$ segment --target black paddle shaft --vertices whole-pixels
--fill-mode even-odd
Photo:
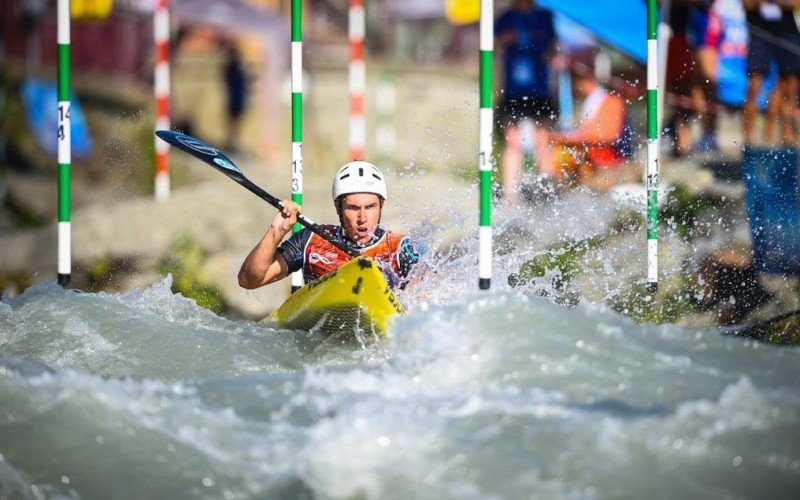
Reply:
[[[352,257],[356,257],[361,256],[359,252],[346,246],[335,239],[334,236],[327,232],[314,222],[301,214],[297,214],[297,221],[302,225],[329,242]],[[243,177],[240,183],[249,190],[278,209],[282,209],[284,205],[282,201],[273,196],[248,179]]]
[[[166,142],[203,161],[237,182],[256,195],[276,208],[281,209],[285,206],[282,201],[267,192],[244,176],[240,169],[222,152],[201,140],[185,134],[167,130],[158,130],[155,134]],[[298,213],[297,219],[299,223],[352,257],[356,257],[361,254],[357,251],[352,249],[335,239],[334,235],[330,234],[314,222],[303,215]]]

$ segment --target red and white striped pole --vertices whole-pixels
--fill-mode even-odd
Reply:
[[[365,13],[363,0],[349,0],[349,32],[350,52],[349,75],[350,107],[349,136],[349,156],[351,160],[364,159],[365,155],[366,123],[364,105],[365,101],[364,96],[366,85],[366,80],[364,56]]]
[[[170,129],[169,108],[170,82],[169,59],[169,19],[168,0],[157,0],[154,17],[155,60],[154,85],[156,108],[156,130],[166,130]],[[169,154],[169,144],[157,137],[155,137],[155,196],[157,200],[163,201],[169,198],[170,184],[168,160]]]

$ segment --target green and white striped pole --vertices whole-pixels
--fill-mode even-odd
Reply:
[[[303,176],[302,153],[302,15],[301,0],[292,0],[291,7],[291,60],[292,124],[291,168],[291,175],[292,201],[300,205],[303,201]],[[291,280],[292,292],[296,291],[303,286],[303,279],[302,270],[292,273]],[[293,227],[293,232],[299,232],[303,227],[298,223]]]
[[[490,287],[492,268],[491,192],[493,159],[492,154],[493,128],[492,89],[493,44],[494,40],[493,0],[481,0],[480,7],[480,70],[479,149],[480,199],[479,258],[479,288],[487,291]]]
[[[59,285],[64,286],[69,284],[71,276],[71,234],[70,211],[70,169],[71,165],[70,72],[70,0],[58,0],[57,7],[57,75],[58,151],[57,155],[58,169],[58,249],[57,280]]]
[[[649,292],[656,293],[658,284],[658,177],[658,137],[659,133],[657,116],[658,94],[657,0],[648,0],[647,7],[647,147],[647,174],[646,178],[647,188],[647,284]]]

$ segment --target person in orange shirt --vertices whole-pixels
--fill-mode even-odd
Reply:
[[[576,98],[583,101],[578,127],[572,130],[560,132],[540,132],[539,143],[544,143],[550,151],[549,161],[543,161],[539,172],[561,180],[575,180],[594,188],[607,188],[616,183],[616,168],[624,162],[627,157],[631,156],[631,133],[623,100],[605,90],[596,80],[593,65],[574,62],[571,68],[573,93]]]

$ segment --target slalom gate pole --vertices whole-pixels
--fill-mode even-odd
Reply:
[[[657,0],[648,0],[647,5],[647,163],[646,171],[647,195],[647,288],[650,293],[656,293],[658,284],[658,148],[658,120],[657,116],[658,94]]]
[[[660,7],[661,14],[657,29],[658,49],[658,85],[662,90],[658,95],[658,105],[657,110],[659,138],[660,143],[660,133],[663,129],[665,97],[666,97],[666,70],[669,53],[669,45],[672,34],[672,31],[669,24],[671,12],[671,0],[661,0]]]
[[[394,123],[394,117],[396,105],[396,91],[393,76],[389,70],[384,70],[380,77],[375,90],[375,106],[377,117],[377,121],[374,135],[375,153],[381,168],[390,168],[393,160],[396,141]]]
[[[302,0],[292,0],[291,7],[291,99],[292,112],[291,181],[292,201],[300,205],[303,203],[303,174],[302,151],[302,69]],[[291,274],[291,288],[293,293],[301,288],[304,284],[302,271],[297,271]],[[303,227],[297,222],[293,228],[293,233],[300,231]]]
[[[363,0],[349,0],[349,38],[350,50],[349,73],[350,110],[349,121],[349,160],[365,159],[366,126],[365,109],[365,101],[364,97],[366,85],[365,62],[364,58],[365,16],[364,4]]]
[[[492,268],[491,194],[493,158],[492,154],[493,130],[492,90],[493,80],[492,72],[493,60],[494,12],[492,0],[480,0],[480,61],[479,65],[480,69],[479,150],[480,198],[479,233],[479,288],[487,291],[490,287]]]
[[[64,286],[69,284],[71,277],[71,246],[70,197],[71,143],[71,125],[70,112],[71,108],[70,89],[70,0],[57,0],[57,110],[58,126],[57,130],[58,144],[57,160],[58,166],[58,246],[57,281],[59,285]]]
[[[168,0],[157,0],[154,15],[154,41],[155,53],[154,86],[156,118],[155,130],[168,130],[170,126],[169,110],[170,88],[169,45],[169,11]],[[164,201],[168,199],[170,194],[169,157],[169,144],[155,136],[155,183],[154,187],[155,197],[158,201]]]

